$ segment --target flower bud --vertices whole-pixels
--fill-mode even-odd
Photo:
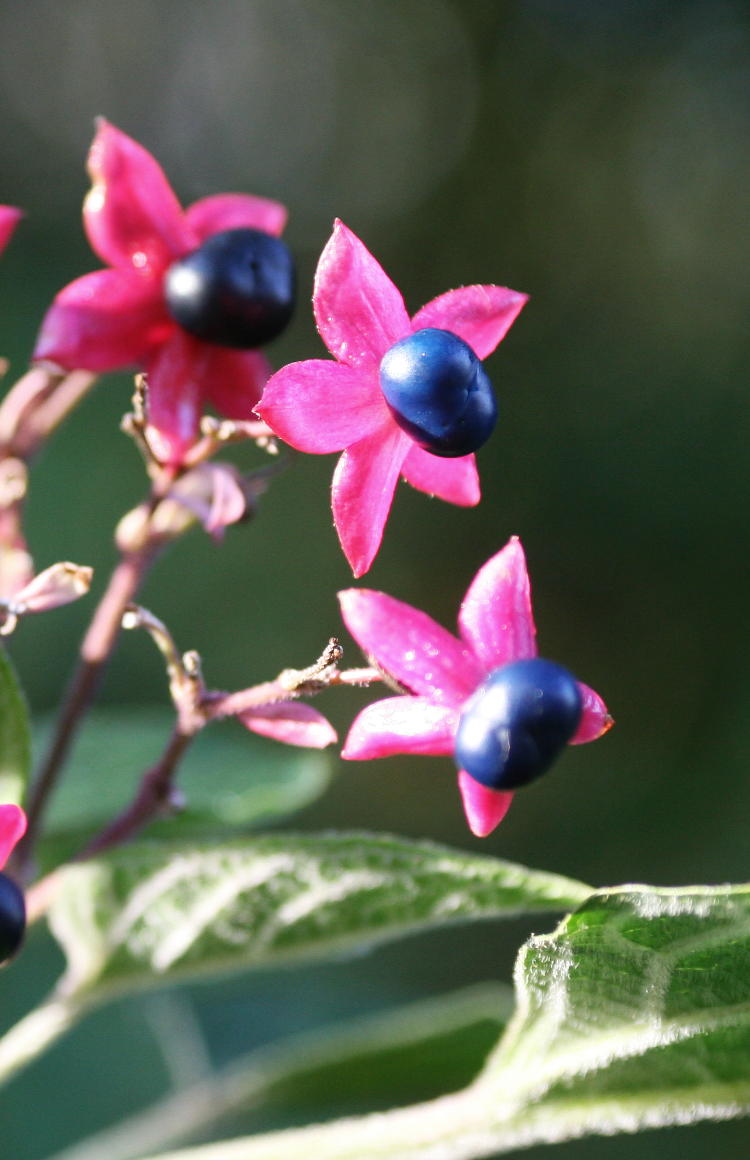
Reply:
[[[41,572],[16,594],[13,602],[15,615],[47,611],[75,601],[89,591],[93,574],[93,568],[68,562],[59,562]]]

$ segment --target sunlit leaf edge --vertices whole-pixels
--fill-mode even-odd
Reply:
[[[475,919],[509,917],[525,913],[571,909],[591,891],[586,885],[482,855],[452,850],[437,844],[364,833],[276,834],[219,844],[192,843],[188,845],[145,843],[116,851],[93,862],[64,868],[59,874],[49,921],[69,960],[66,984],[69,992],[148,985],[191,975],[339,955],[429,928]]]
[[[617,1098],[586,1098],[585,1090],[595,1060],[578,1060],[582,1090],[575,1096],[548,1098],[544,1080],[538,1075],[540,1039],[527,1024],[534,1001],[532,982],[524,974],[529,956],[538,950],[560,951],[561,976],[576,967],[566,943],[571,930],[575,934],[585,916],[609,905],[621,907],[632,903],[637,916],[666,919],[692,911],[697,918],[711,917],[711,903],[718,905],[721,919],[731,919],[731,907],[738,902],[734,930],[729,920],[723,930],[725,944],[736,948],[738,936],[750,949],[750,886],[658,888],[636,885],[597,891],[550,934],[532,938],[520,951],[516,975],[519,998],[518,1011],[483,1073],[463,1092],[391,1112],[163,1153],[158,1160],[300,1160],[312,1154],[319,1160],[434,1160],[476,1160],[541,1143],[554,1143],[590,1135],[606,1135],[741,1117],[750,1113],[750,1050],[737,1053],[744,1071],[735,1081],[706,1083],[689,1090],[662,1089],[645,1079],[638,1094],[621,1093]],[[741,1023],[750,1044],[750,1000],[731,1012],[730,1019]],[[576,1075],[572,1059],[557,1068],[557,1078]],[[645,1054],[647,1062],[656,1058],[652,1033]],[[584,1043],[588,1037],[585,1024],[578,1031]],[[540,992],[536,996],[542,1009],[547,997]],[[555,1020],[555,1001],[547,1003]],[[701,947],[705,950],[711,940],[703,937]],[[749,972],[743,986],[750,988]],[[549,976],[556,983],[554,968]]]

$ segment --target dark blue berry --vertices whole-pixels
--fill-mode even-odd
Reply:
[[[205,341],[232,348],[251,349],[263,345],[281,333],[291,319],[295,298],[295,272],[293,260],[287,246],[279,239],[256,229],[238,228],[214,234],[198,248],[172,264],[165,275],[164,289],[167,307],[174,320],[187,332]]]
[[[26,914],[24,898],[22,892],[12,879],[0,872],[0,964],[4,963],[16,953],[22,942],[26,924]]]
[[[497,407],[491,383],[479,359],[469,345],[452,332],[435,328],[426,328],[417,331],[394,344],[383,357],[380,364],[380,386],[395,420],[426,452],[445,457],[461,457],[476,451],[490,437],[497,418]]]
[[[511,790],[530,782],[546,771],[575,733],[582,715],[582,697],[578,684],[570,672],[556,663],[539,658],[513,662],[494,670],[467,702],[461,715],[455,741],[455,757],[457,764],[481,784],[496,790]]]

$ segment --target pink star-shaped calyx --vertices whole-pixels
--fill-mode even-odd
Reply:
[[[314,453],[343,452],[333,476],[332,507],[339,540],[356,577],[366,573],[378,551],[399,476],[421,491],[459,505],[473,506],[481,499],[474,454],[446,459],[424,450],[395,420],[380,389],[379,368],[383,356],[397,341],[426,327],[450,331],[469,345],[480,360],[488,357],[503,338],[527,300],[527,296],[504,287],[475,285],[452,290],[432,300],[410,319],[400,292],[360,240],[339,220],[316,268],[313,302],[316,323],[322,339],[335,360],[309,360],[288,365],[270,377],[256,412],[282,439],[299,450]]]
[[[351,589],[338,593],[347,629],[373,663],[405,688],[407,694],[382,699],[366,707],[352,724],[341,756],[361,760],[398,754],[451,755],[462,708],[489,673],[508,663],[537,656],[536,633],[531,607],[530,586],[522,544],[515,537],[479,570],[459,608],[457,637],[422,612],[375,590]],[[468,823],[475,836],[484,837],[500,823],[510,805],[513,794],[482,786],[464,770],[459,770],[458,782]],[[610,728],[613,722],[602,699],[591,688],[578,682],[583,704],[581,720],[570,743],[577,744],[595,740]]]
[[[16,804],[2,804],[0,808],[0,871],[4,867],[15,846],[25,833],[27,824],[25,812]]]
[[[22,211],[14,207],[4,205],[0,205],[0,254],[4,250],[10,239],[15,229],[23,215]]]
[[[150,442],[155,455],[165,463],[177,466],[196,437],[203,406],[208,402],[229,419],[249,419],[271,369],[259,350],[233,349],[198,339],[179,327],[167,310],[163,281],[170,266],[219,232],[248,227],[279,237],[287,219],[286,208],[273,200],[241,194],[220,194],[201,199],[183,211],[160,166],[147,150],[107,121],[100,119],[87,163],[93,185],[84,202],[84,224],[91,246],[109,268],[82,276],[60,291],[43,321],[33,356],[67,368],[103,372],[132,367],[146,370],[148,377],[148,413]]]

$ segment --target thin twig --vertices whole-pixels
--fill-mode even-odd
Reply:
[[[322,675],[310,676],[295,683],[290,680],[288,674],[293,671],[287,670],[275,679],[234,693],[209,692],[205,695],[202,705],[207,720],[238,716],[247,711],[280,701],[303,696],[311,696],[327,688],[338,686],[366,687],[374,682],[384,680],[380,670],[369,668],[342,670],[334,669]]]
[[[125,810],[92,839],[75,859],[84,860],[127,841],[157,815],[171,812],[180,804],[176,798],[174,782],[174,773],[182,757],[196,734],[184,732],[176,726],[163,753],[157,762],[144,773],[135,797]]]

